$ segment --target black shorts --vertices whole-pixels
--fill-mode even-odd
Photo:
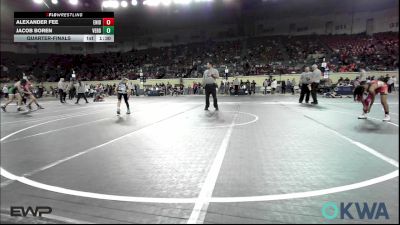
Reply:
[[[124,99],[127,99],[128,98],[128,94],[127,93],[123,94],[125,93],[118,93],[118,100],[121,100],[123,95]]]

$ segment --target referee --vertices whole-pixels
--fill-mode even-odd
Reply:
[[[203,83],[205,87],[206,103],[205,110],[208,110],[210,104],[209,99],[209,95],[212,94],[213,98],[213,102],[215,110],[217,111],[219,110],[217,102],[216,91],[217,86],[216,81],[217,78],[219,78],[219,73],[214,67],[213,69],[213,64],[210,62],[208,62],[207,65],[207,69],[204,73],[203,78]]]
[[[58,93],[60,98],[60,102],[63,103],[67,102],[66,101],[66,95],[65,91],[66,87],[64,80],[64,78],[60,78],[60,81],[58,83]]]
[[[312,104],[318,104],[317,95],[318,90],[322,73],[321,70],[319,70],[317,65],[315,64],[311,66],[313,71],[311,77],[311,96],[313,100]]]
[[[309,104],[310,92],[309,86],[311,82],[311,75],[310,68],[305,66],[304,71],[300,76],[300,80],[299,83],[301,90],[300,98],[299,99],[299,103],[302,103],[304,99],[304,95],[305,97],[305,102]]]
[[[129,88],[128,84],[129,80],[128,78],[123,78],[117,86],[116,85],[115,91],[117,94],[118,101],[117,106],[117,115],[120,115],[120,107],[122,98],[123,96],[127,109],[127,110],[126,114],[130,114],[130,109],[128,100],[129,98]]]

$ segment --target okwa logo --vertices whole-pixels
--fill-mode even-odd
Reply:
[[[352,202],[346,203],[340,202],[339,206],[334,202],[328,202],[323,205],[321,210],[323,217],[330,220],[337,219],[339,216],[339,219],[369,219],[369,220],[373,219],[377,220],[378,219],[389,219],[389,217],[385,204],[381,202],[377,203],[377,202],[372,203],[372,205],[365,202],[364,203]]]

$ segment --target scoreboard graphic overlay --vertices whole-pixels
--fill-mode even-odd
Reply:
[[[114,42],[114,12],[14,12],[14,42]]]

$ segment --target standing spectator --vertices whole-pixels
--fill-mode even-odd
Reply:
[[[139,96],[139,84],[136,84],[134,85],[135,89],[136,96]]]
[[[220,86],[220,94],[224,94],[225,90],[225,86],[223,81],[221,81]]]
[[[111,89],[111,95],[114,95],[115,93],[116,84],[114,83],[111,87],[110,85]]]
[[[94,99],[95,91],[95,90],[93,86],[90,86],[89,91],[89,97],[93,97]]]
[[[229,71],[228,67],[226,65],[225,70],[225,80],[227,80],[228,79]]]
[[[134,96],[134,92],[135,86],[134,84],[130,83],[130,88],[131,88],[130,92],[131,90],[131,96]],[[115,86],[114,88],[111,90],[115,90]],[[114,83],[114,85],[115,85],[115,84]]]
[[[43,82],[41,82],[38,87],[38,98],[41,98],[43,95],[44,89]]]
[[[240,84],[237,78],[235,78],[235,81],[234,79],[233,84],[235,92],[235,96],[238,96],[239,86]]]
[[[248,79],[245,83],[245,92],[247,92],[250,96],[251,94],[251,85],[249,80]]]
[[[111,96],[112,94],[112,86],[108,84],[107,87],[108,96]]]
[[[393,77],[389,77],[387,82],[388,88],[388,92],[391,93],[392,91],[393,88],[394,90],[394,84]],[[389,76],[388,74],[387,76]]]
[[[8,98],[8,89],[7,85],[4,85],[2,91],[2,95],[3,93],[4,98]]]
[[[196,82],[193,82],[192,89],[193,89],[193,93],[194,95],[197,94],[197,89],[198,87]]]
[[[287,85],[286,84],[287,90],[289,90],[292,94],[293,96],[294,94],[294,89],[292,84],[290,80],[288,78],[286,83]]]
[[[199,81],[199,83],[197,83],[197,91],[198,95],[202,94],[201,89],[202,89],[202,85]]]
[[[281,93],[284,94],[286,93],[286,84],[284,80],[282,81],[281,82]]]
[[[360,72],[359,80],[360,82],[367,81],[367,75],[365,69],[361,69]],[[342,76],[341,79],[343,79]]]
[[[312,67],[313,71],[312,73],[311,86],[311,95],[313,99],[312,105],[313,104],[318,104],[317,95],[319,85],[321,77],[321,72],[316,64],[315,63]]]
[[[253,80],[251,84],[251,88],[250,93],[253,92],[253,94],[255,94],[256,88],[256,82]]]
[[[54,90],[54,94],[56,99],[60,98],[59,97],[59,89],[57,88],[52,89]]]
[[[50,88],[50,93],[53,98],[55,95],[55,90],[51,85]]]
[[[324,87],[324,93],[331,92],[332,85],[333,83],[330,77],[329,76],[326,80],[325,78]],[[359,81],[359,79],[355,79],[358,81]]]
[[[89,97],[89,92],[90,86],[87,84],[85,84],[85,97]]]
[[[268,85],[269,84],[268,79],[264,79],[266,80],[263,82],[264,91],[264,95],[268,94],[267,93],[267,89]]]
[[[98,97],[100,94],[100,86],[98,83],[94,88],[93,97],[94,99],[93,100],[94,102],[97,101]]]
[[[393,83],[392,84],[392,91],[396,91],[395,88],[396,83],[397,85],[397,80],[395,76],[392,76]]]
[[[225,95],[230,94],[230,82],[226,80],[225,87]]]
[[[276,89],[278,85],[276,79],[273,79],[272,83],[271,84],[272,94],[274,94]]]
[[[188,85],[187,88],[187,94],[190,95],[192,94],[192,89],[191,85]]]

